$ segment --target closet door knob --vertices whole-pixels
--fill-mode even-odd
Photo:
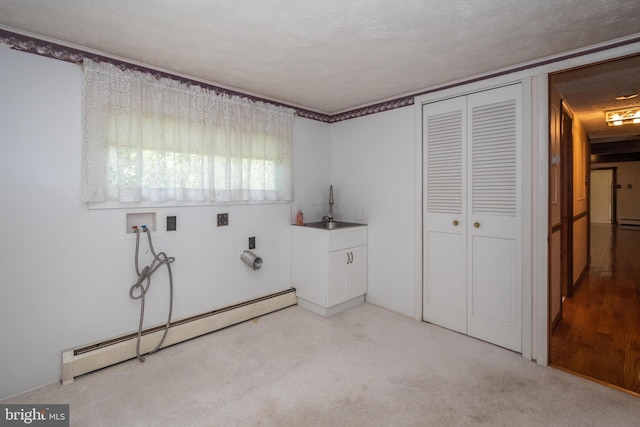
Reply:
[[[459,224],[458,220],[454,220],[453,223],[454,226],[458,226]]]
[[[475,228],[479,228],[480,227],[480,223],[479,222],[475,222],[474,225]]]

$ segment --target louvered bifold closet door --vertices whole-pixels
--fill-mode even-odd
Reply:
[[[469,165],[467,201],[469,208],[467,219],[467,254],[469,262],[467,273],[467,307],[468,311],[467,334],[521,352],[521,266],[520,236],[521,152],[521,102],[520,85],[514,85],[469,95],[467,101],[469,124],[467,128]]]
[[[428,321],[462,333],[466,333],[467,299],[466,280],[466,239],[465,235],[466,197],[466,128],[467,114],[465,97],[461,97],[424,105],[423,110],[423,255],[424,284],[423,297],[423,320]]]

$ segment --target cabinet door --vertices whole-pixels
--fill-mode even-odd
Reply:
[[[350,249],[349,251],[351,255],[351,261],[348,265],[347,274],[347,295],[349,299],[366,294],[367,290],[368,260],[367,246],[361,246]]]
[[[348,298],[347,281],[349,264],[351,257],[348,250],[340,250],[342,251],[329,252],[327,256],[328,260],[327,265],[327,277],[328,281],[327,286],[327,307],[331,307],[347,300]]]

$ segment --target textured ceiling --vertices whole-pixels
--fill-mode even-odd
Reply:
[[[640,2],[625,0],[528,0],[403,0],[243,0],[111,0],[107,1],[73,0],[0,0],[0,27],[134,61],[215,84],[327,114],[333,114],[412,93],[444,83],[635,34],[640,31]]]
[[[627,58],[556,74],[551,76],[551,83],[560,93],[567,102],[573,112],[579,119],[591,139],[609,139],[613,138],[632,139],[640,139],[640,125],[631,125],[610,127],[605,124],[605,111],[620,109],[635,106],[640,106],[640,96],[629,100],[615,100],[616,96],[640,93],[640,56]]]

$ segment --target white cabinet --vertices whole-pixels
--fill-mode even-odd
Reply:
[[[367,226],[359,226],[329,230],[300,226],[292,226],[292,286],[295,287],[299,305],[325,316],[331,315],[362,302],[367,291]]]

